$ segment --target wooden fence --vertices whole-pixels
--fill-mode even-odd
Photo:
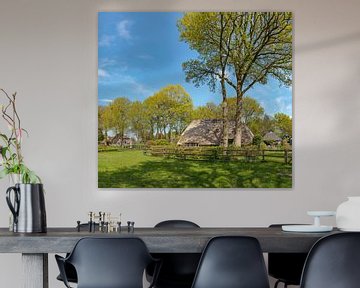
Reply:
[[[228,149],[218,148],[190,148],[158,146],[153,146],[143,150],[146,155],[158,156],[186,160],[198,160],[213,161],[217,160],[224,161],[238,161],[240,160],[248,162],[259,161],[267,161],[282,162],[288,164],[292,164],[292,150],[259,150],[242,148],[244,149],[236,149],[232,148]]]

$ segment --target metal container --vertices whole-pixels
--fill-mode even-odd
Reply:
[[[6,192],[6,200],[9,207],[14,217],[13,226],[13,231],[23,233],[43,233],[47,232],[46,217],[45,203],[43,185],[41,184],[15,184],[15,186],[8,188]]]

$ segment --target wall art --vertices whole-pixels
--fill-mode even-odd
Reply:
[[[292,34],[293,18],[291,12],[99,12],[98,17],[98,188],[292,188],[292,117]]]

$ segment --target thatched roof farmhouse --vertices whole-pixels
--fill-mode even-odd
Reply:
[[[263,140],[265,143],[270,144],[277,143],[281,143],[282,139],[275,133],[272,131],[270,131],[264,135]]]
[[[111,144],[115,145],[128,146],[132,146],[135,142],[133,138],[126,136],[121,136],[120,134],[116,134],[110,141]]]
[[[202,119],[200,120],[193,120],[183,132],[181,135],[177,145],[184,146],[220,146],[222,141],[223,119]],[[250,129],[249,129],[245,124],[242,128],[242,144],[251,144],[254,136]],[[235,121],[229,121],[229,144],[233,143],[234,139],[235,131]]]

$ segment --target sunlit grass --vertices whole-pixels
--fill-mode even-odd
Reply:
[[[240,161],[222,162],[224,161],[198,161],[171,159],[144,155],[142,151],[126,150],[122,151],[98,152],[98,184],[99,188],[136,188],[140,187],[151,188],[291,188],[292,184],[292,166],[283,163],[258,161],[249,163]]]

